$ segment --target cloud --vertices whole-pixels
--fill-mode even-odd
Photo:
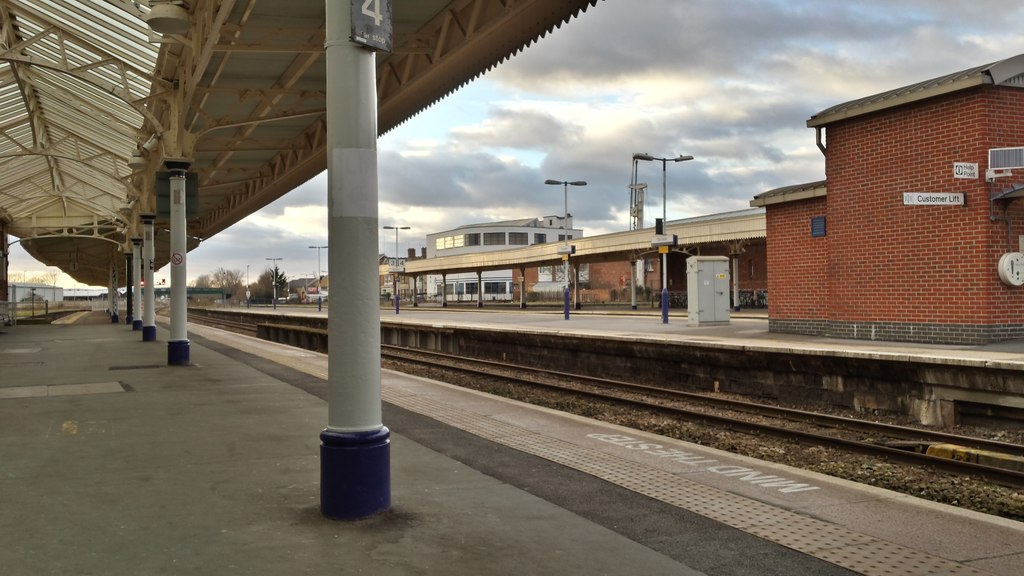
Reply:
[[[568,190],[568,209],[588,235],[627,229],[633,152],[646,152],[656,156],[694,155],[695,160],[665,166],[669,219],[746,208],[752,196],[773,188],[824,179],[824,160],[805,120],[833,105],[1024,53],[1024,3],[976,0],[968,5],[952,0],[858,1],[778,0],[604,0],[473,83],[396,128],[379,141],[379,217],[381,225],[407,225],[400,238],[400,248],[424,245],[426,235],[473,223],[562,214],[564,192],[544,180],[587,180],[588,186]],[[280,256],[288,273],[313,273],[317,251],[306,248],[326,238],[326,177],[307,182],[267,208],[206,242],[190,258],[190,274],[202,274],[228,262],[235,269],[264,264],[264,257]],[[638,166],[640,180],[648,183],[648,226],[661,211],[661,165],[647,162]],[[378,249],[394,253],[394,237],[381,233]]]

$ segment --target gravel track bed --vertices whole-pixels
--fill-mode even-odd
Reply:
[[[759,436],[714,428],[710,425],[681,421],[666,416],[527,386],[515,386],[503,381],[464,377],[449,371],[386,359],[382,365],[387,368],[628,427],[743,455],[813,471],[930,500],[1007,518],[1024,521],[1024,493],[976,478],[960,476],[924,468],[896,464],[874,458],[772,437]],[[998,439],[1007,442],[1024,443],[1022,430],[999,430],[971,427],[943,431],[957,434]],[[827,410],[815,406],[815,411],[855,418],[865,418],[848,410]],[[905,420],[875,414],[871,420],[908,426]],[[762,418],[747,414],[752,419]]]

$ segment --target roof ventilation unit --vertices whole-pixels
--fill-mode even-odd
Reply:
[[[986,180],[991,181],[997,178],[1010,176],[1013,169],[1017,169],[1024,168],[1024,147],[1012,147],[1010,148],[997,148],[989,149],[988,168],[986,171]]]

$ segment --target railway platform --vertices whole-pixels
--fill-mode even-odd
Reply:
[[[319,515],[319,433],[326,421],[326,356],[198,326],[190,326],[192,366],[167,367],[164,349],[100,315],[62,325],[6,327],[0,338],[0,532],[4,537],[0,560],[4,575],[71,574],[345,574],[769,574],[1017,574],[1024,561],[1024,524],[946,506],[391,372],[383,374],[384,422],[392,431],[392,509],[381,516],[354,522],[330,521]]]

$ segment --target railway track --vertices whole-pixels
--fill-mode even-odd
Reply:
[[[257,336],[257,324],[249,322],[242,322],[213,317],[191,310],[187,321],[236,333],[253,336]]]
[[[975,476],[993,483],[1014,488],[1024,488],[1024,472],[1009,469],[925,454],[923,449],[932,444],[948,444],[1024,458],[1024,446],[1005,442],[874,422],[651,386],[610,380],[498,362],[467,358],[434,352],[382,345],[382,358],[459,374],[601,401],[652,413],[664,414],[683,421],[703,423],[745,434],[770,436],[809,445],[836,449],[914,466],[921,466],[952,473]],[[192,315],[190,321],[246,335],[256,335],[256,324]]]
[[[949,444],[1015,456],[1024,456],[1024,446],[992,440],[886,424],[661,388],[564,373],[497,362],[463,358],[449,355],[382,345],[382,356],[388,359],[422,366],[567,394],[664,414],[687,421],[707,423],[734,431],[798,441],[804,444],[838,449],[916,466],[925,466],[948,472],[977,476],[994,483],[1015,488],[1024,487],[1024,472],[929,455],[920,450],[932,444]]]

